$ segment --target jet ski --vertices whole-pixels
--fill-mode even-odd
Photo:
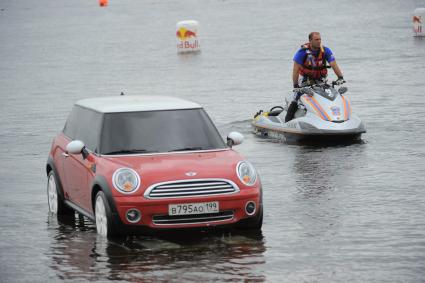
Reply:
[[[281,139],[288,143],[317,142],[315,141],[331,142],[360,140],[362,134],[366,132],[365,126],[359,117],[352,113],[352,109],[349,99],[343,95],[348,89],[344,86],[337,86],[333,81],[331,86],[325,82],[321,82],[316,84],[302,87],[301,90],[302,95],[298,101],[298,107],[292,120],[284,123],[285,117],[282,113],[283,111],[285,115],[290,103],[293,99],[293,95],[289,94],[285,99],[286,103],[285,107],[279,106],[274,106],[268,111],[259,110],[254,116],[252,123],[255,133],[261,135]]]

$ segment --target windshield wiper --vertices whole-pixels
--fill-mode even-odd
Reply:
[[[202,150],[205,148],[201,147],[183,147],[185,148],[181,148],[170,150],[168,151],[170,152],[179,151],[183,151],[198,150]]]
[[[156,151],[151,151],[144,149],[122,149],[124,150],[119,150],[106,153],[104,154],[107,155],[123,154],[138,153],[149,153],[154,152]]]

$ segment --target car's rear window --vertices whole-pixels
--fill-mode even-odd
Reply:
[[[144,112],[110,113],[104,114],[103,126],[100,143],[100,154],[108,154],[144,153],[157,152],[196,150],[223,149],[226,145],[211,120],[203,109],[189,109],[185,110],[150,111]]]

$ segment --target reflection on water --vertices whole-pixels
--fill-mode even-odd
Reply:
[[[51,259],[50,266],[56,273],[58,278],[68,280],[91,280],[95,279],[122,280],[130,282],[181,281],[197,279],[197,281],[230,281],[251,280],[257,282],[266,281],[260,267],[266,263],[263,255],[266,250],[262,233],[241,233],[233,230],[187,231],[160,233],[149,236],[131,236],[110,240],[97,236],[93,223],[83,217],[74,216],[58,217],[49,214],[47,228],[50,234],[51,243],[47,256]]]
[[[326,192],[328,190],[336,190],[344,186],[344,182],[339,182],[351,176],[350,172],[357,168],[361,160],[361,156],[366,144],[362,139],[358,141],[354,141],[336,144],[329,143],[316,146],[300,146],[296,148],[293,169],[297,187],[306,198]]]
[[[352,174],[362,161],[366,144],[362,142],[363,143],[341,144],[337,146],[299,146],[296,150],[293,165],[294,176],[295,180],[294,197],[294,203],[301,213],[295,218],[300,228],[301,235],[305,237],[308,244],[314,246],[322,241],[329,242],[336,241],[343,227],[345,220],[345,215],[349,212],[352,205],[350,196],[353,188],[349,184],[353,184],[356,177]]]
[[[314,152],[320,152],[320,149],[300,148],[297,152],[295,159],[294,166],[294,171],[296,171],[297,183],[296,181],[297,187],[306,198],[313,197],[324,192],[329,189],[331,189],[331,185],[329,181],[330,175],[332,174],[332,170],[330,170],[329,161],[323,158],[318,159]]]

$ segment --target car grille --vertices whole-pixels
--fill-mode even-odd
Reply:
[[[239,191],[239,189],[236,184],[228,180],[218,179],[200,179],[196,180],[189,180],[168,182],[164,183],[156,184],[150,187],[146,190],[145,197],[152,199],[181,198],[186,197],[193,197],[214,195],[229,194],[235,193]]]
[[[233,219],[234,215],[233,211],[221,211],[223,212],[209,214],[187,215],[170,216],[168,215],[159,215],[153,216],[152,222],[156,225],[171,225],[198,224],[202,223],[215,222],[231,220]]]

